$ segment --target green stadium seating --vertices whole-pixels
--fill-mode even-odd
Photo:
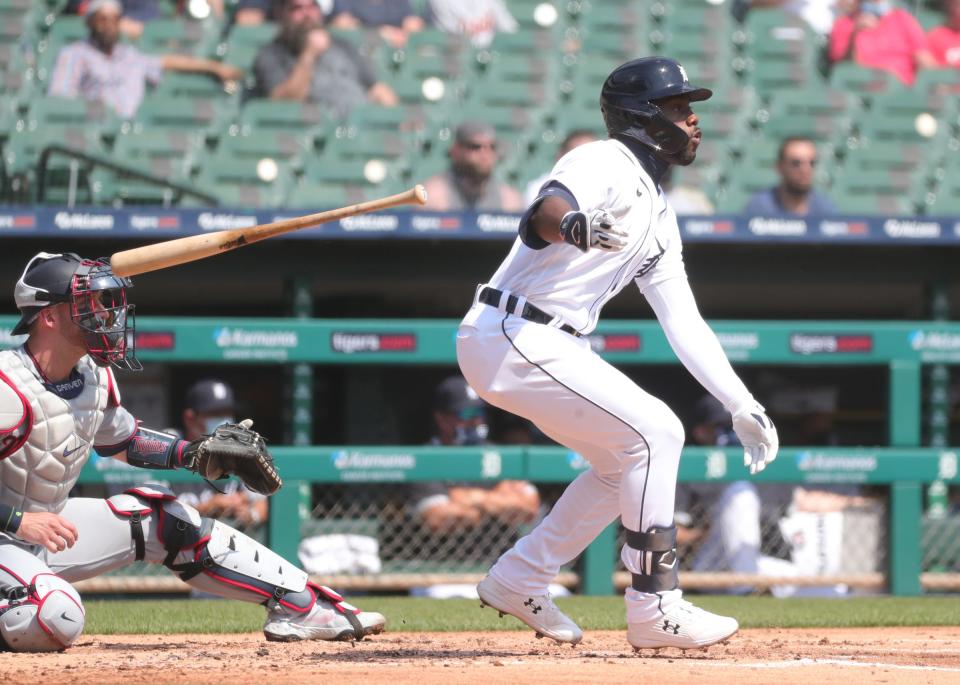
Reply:
[[[370,199],[365,186],[346,186],[339,184],[330,184],[302,182],[293,186],[284,203],[285,207],[301,209],[312,209],[335,208],[358,203]]]
[[[32,99],[30,103],[27,117],[32,127],[41,128],[52,126],[64,126],[89,127],[93,130],[102,131],[116,128],[119,124],[116,115],[100,101],[62,98],[49,96],[40,96]]]
[[[912,214],[916,212],[927,190],[925,181],[910,173],[885,170],[867,170],[861,169],[853,173],[839,174],[831,193],[841,212],[867,214],[883,213],[892,214]]]
[[[211,99],[217,99],[237,101],[239,97],[239,90],[235,88],[229,92],[218,78],[206,74],[166,72],[153,92],[172,98]]]
[[[158,55],[175,53],[206,57],[213,55],[216,49],[216,44],[221,28],[219,21],[212,16],[204,21],[192,21],[180,18],[174,19],[154,19],[145,23],[143,32],[137,44],[138,49],[145,53]]]
[[[919,71],[915,82],[913,86],[913,91],[922,93],[933,92],[956,95],[960,94],[960,70],[954,69],[928,69]]]
[[[69,43],[85,39],[89,35],[82,16],[59,16],[51,27],[49,33],[37,43],[37,62],[36,77],[40,84],[42,90],[46,92],[46,87],[60,49]]]
[[[255,163],[263,159],[271,159],[278,163],[293,169],[300,169],[303,158],[313,153],[313,139],[308,135],[298,134],[293,131],[251,129],[243,135],[229,135],[221,138],[215,154],[221,156]]]
[[[284,130],[304,134],[324,128],[330,123],[331,119],[326,108],[314,103],[304,103],[286,100],[253,99],[246,102],[239,114],[239,122],[244,136],[249,129],[266,130]]]
[[[205,159],[195,183],[198,189],[206,191],[218,197],[223,205],[275,207],[282,205],[292,177],[289,165],[282,160],[275,160],[277,174],[273,179],[261,177],[260,160],[232,154],[231,150],[223,150]]]
[[[371,161],[360,158],[344,159],[331,155],[307,159],[304,166],[303,177],[305,182],[320,184],[342,184],[347,187],[359,187],[363,188],[386,187],[396,182],[399,176],[399,171],[386,162],[382,168],[386,172],[384,178],[379,181],[367,177],[373,169],[370,165]]]
[[[133,127],[136,131],[153,129],[158,130],[202,131],[211,139],[217,138],[233,115],[232,108],[218,101],[206,98],[168,97],[161,93],[154,93],[145,98],[134,118]]]
[[[866,94],[882,92],[892,87],[897,81],[890,73],[882,70],[866,68],[852,62],[840,62],[831,67],[829,77],[830,86],[838,90]]]
[[[102,154],[103,146],[100,137],[96,132],[81,126],[64,126],[48,125],[42,128],[13,129],[3,149],[3,155],[7,174],[15,185],[19,201],[32,201],[35,197],[37,179],[35,174],[42,151],[49,146],[56,145],[91,154]],[[62,155],[57,154],[49,159],[46,175],[46,202],[52,204],[65,204],[70,194],[69,189],[71,174],[76,173],[77,182],[75,199],[79,202],[90,202],[88,174],[84,162],[74,166]]]
[[[135,168],[163,179],[189,184],[190,175],[203,151],[203,137],[195,132],[165,131],[148,131],[135,134],[121,135],[116,140],[110,157],[118,163]],[[100,167],[93,170],[91,174],[92,190],[98,202],[116,205],[137,204],[170,204],[178,195],[157,184],[131,178]]]
[[[216,55],[225,62],[240,68],[249,74],[257,54],[261,47],[272,40],[276,35],[278,30],[277,25],[271,22],[265,22],[258,25],[239,25],[231,28],[227,41],[219,45],[216,50]]]

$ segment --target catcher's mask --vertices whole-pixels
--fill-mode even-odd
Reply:
[[[679,155],[687,145],[689,136],[665,116],[656,101],[685,94],[691,103],[708,99],[712,96],[712,90],[692,86],[683,67],[675,60],[663,57],[648,57],[630,61],[614,69],[603,84],[600,100],[603,117],[610,136],[622,136],[633,139],[658,152],[665,158],[676,164],[679,160]]]
[[[127,303],[126,289],[133,286],[129,279],[116,276],[107,261],[83,259],[73,253],[55,254],[41,252],[34,256],[27,265],[15,288],[15,301],[23,316],[12,332],[17,335],[27,333],[32,322],[44,307],[59,303],[69,303],[72,322],[83,331],[84,344],[87,352],[101,367],[111,364],[119,368],[137,370],[143,368],[135,356],[134,342],[135,324],[134,306]]]

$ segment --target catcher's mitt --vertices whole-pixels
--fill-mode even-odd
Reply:
[[[211,436],[189,443],[184,455],[184,461],[190,469],[209,480],[213,480],[234,474],[251,490],[266,495],[274,494],[281,486],[282,482],[262,437],[250,428],[254,421],[247,419],[237,424],[224,424],[218,427]]]

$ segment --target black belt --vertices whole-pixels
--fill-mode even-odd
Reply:
[[[510,294],[507,298],[505,308],[507,312],[529,321],[541,324],[549,324],[555,318],[529,302],[525,303],[521,311],[516,311],[519,299],[516,295]],[[491,306],[498,307],[504,294],[501,290],[486,286],[481,289],[477,300]],[[576,337],[581,337],[581,333],[568,324],[564,324],[558,329]]]

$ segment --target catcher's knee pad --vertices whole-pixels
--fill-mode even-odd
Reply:
[[[68,582],[51,573],[43,573],[34,577],[28,585],[10,588],[4,593],[6,597],[0,600],[0,646],[11,651],[24,652],[45,652],[62,650],[70,646],[81,634],[85,623],[85,613],[79,594]]]
[[[653,593],[672,590],[678,587],[678,559],[676,547],[676,526],[661,528],[654,527],[644,533],[627,529],[626,533],[627,547],[639,553],[640,573],[632,572],[632,588],[640,592]]]

